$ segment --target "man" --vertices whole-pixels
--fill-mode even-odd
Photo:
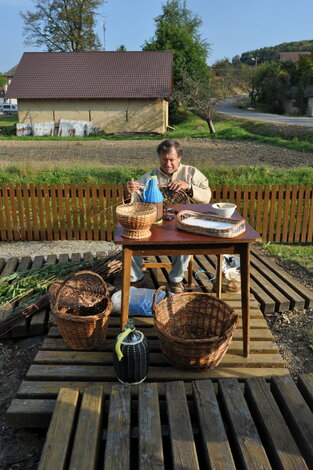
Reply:
[[[211,192],[207,178],[198,170],[192,166],[180,164],[183,152],[179,142],[171,139],[166,139],[157,146],[157,153],[159,157],[160,168],[155,168],[141,177],[138,181],[131,180],[126,184],[125,193],[125,197],[136,201],[141,200],[142,191],[144,186],[152,174],[157,175],[158,184],[161,189],[165,187],[174,192],[184,191],[196,203],[209,203],[211,196]],[[169,275],[170,285],[172,292],[179,293],[184,291],[182,280],[189,262],[190,256],[182,255],[180,256],[172,256],[172,269]],[[131,284],[139,286],[143,279],[142,264],[142,257],[133,257],[131,273]]]

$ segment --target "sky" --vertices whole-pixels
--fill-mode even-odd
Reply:
[[[219,59],[231,58],[244,52],[264,47],[277,45],[286,42],[313,39],[313,29],[312,25],[313,11],[313,0],[299,0],[295,2],[283,0],[187,0],[187,7],[201,18],[203,23],[200,29],[201,37],[209,42],[211,46],[211,52],[206,63],[210,65]],[[165,0],[108,0],[99,11],[97,32],[101,42],[105,44],[105,50],[114,50],[121,45],[125,45],[128,51],[141,50],[145,41],[153,37],[155,30],[154,18],[160,14]],[[0,0],[0,16],[1,20],[0,37],[0,72],[4,73],[14,66],[18,64],[24,52],[41,51],[24,45],[23,28],[23,22],[20,16],[19,11],[34,10],[34,4],[32,0]],[[103,20],[105,27],[105,35],[103,31]]]

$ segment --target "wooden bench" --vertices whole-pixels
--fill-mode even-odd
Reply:
[[[167,382],[161,386],[155,383],[146,383],[132,387],[119,384],[113,385],[109,394],[99,385],[93,385],[85,389],[81,397],[78,389],[64,388],[60,390],[47,434],[39,465],[39,470],[91,469],[118,470],[138,469],[147,470],[171,468],[193,470],[216,468],[228,470],[235,469],[313,469],[313,374],[300,376],[297,386],[290,377],[275,377],[269,381],[262,378],[250,379],[240,383],[237,379],[197,380],[187,386],[181,381]]]

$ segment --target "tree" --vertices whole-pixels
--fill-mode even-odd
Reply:
[[[118,46],[116,49],[116,51],[127,51],[126,46],[122,44],[123,45]]]
[[[155,18],[156,28],[155,34],[153,38],[144,43],[143,50],[173,51],[173,64],[174,86],[176,90],[180,90],[182,86],[182,76],[186,73],[192,78],[196,80],[209,80],[209,72],[206,62],[210,49],[208,42],[202,39],[199,32],[199,28],[202,23],[201,19],[186,8],[186,1],[182,0],[168,0],[163,6],[163,13],[159,16]]]
[[[177,98],[186,103],[187,106],[191,108],[201,117],[206,120],[211,134],[215,134],[215,130],[213,122],[213,116],[218,103],[240,92],[239,84],[237,82],[234,67],[229,64],[230,67],[220,68],[218,76],[214,71],[211,74],[210,79],[205,81],[193,78],[184,72],[182,77],[183,83],[181,90],[176,92]]]
[[[103,5],[103,0],[33,0],[35,10],[20,13],[24,23],[25,44],[34,46],[39,48],[43,47],[52,52],[61,52],[91,50],[97,50],[101,49],[101,45],[95,31],[95,21],[96,11],[99,6]]]
[[[7,83],[7,78],[5,77],[0,73],[0,87],[4,87]]]

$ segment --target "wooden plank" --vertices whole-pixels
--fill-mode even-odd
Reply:
[[[104,470],[130,470],[130,441],[131,419],[131,402],[130,387],[117,385],[112,387],[110,398],[110,404],[108,420],[107,433],[104,461]]]
[[[65,470],[67,467],[67,463],[69,455],[69,449],[75,426],[75,418],[77,413],[79,394],[78,390],[63,388],[60,389],[55,407],[42,452],[38,468],[38,470]],[[88,435],[84,437],[88,440]]]
[[[300,240],[301,225],[303,214],[303,207],[304,185],[300,183],[297,198],[297,208],[295,233],[294,240],[295,242],[299,242]]]
[[[79,224],[80,228],[79,233],[79,239],[84,240],[86,240],[85,224],[85,220],[84,199],[84,194],[83,187],[82,183],[78,183],[78,198],[79,218]]]
[[[39,399],[29,399],[27,400],[13,399],[7,411],[7,424],[12,427],[29,428],[48,428],[50,421],[55,405],[55,400]]]
[[[52,228],[51,207],[50,204],[50,193],[49,188],[47,183],[46,183],[44,184],[43,185],[43,194],[45,209],[46,226],[47,240],[51,241],[52,239],[53,241]]]
[[[206,462],[208,468],[217,468],[221,470],[230,470],[236,468],[228,441],[226,432],[212,382],[211,380],[198,380],[193,383],[193,393],[197,414],[199,425],[199,429]]]
[[[291,194],[291,204],[289,216],[289,225],[288,238],[288,242],[294,242],[295,225],[296,217],[297,194],[298,190],[298,186],[296,185],[292,185]]]
[[[7,235],[5,219],[4,205],[3,194],[3,186],[1,186],[0,191],[0,229],[1,239],[2,241],[7,240]]]
[[[302,469],[307,470],[307,466],[294,439],[273,396],[270,392],[270,387],[262,377],[258,379],[248,379],[246,385],[249,401],[252,405],[254,417],[262,431],[263,440],[267,445],[267,451],[271,459],[272,465],[276,468],[289,470],[293,469],[298,470]]]
[[[309,217],[309,211],[311,196],[311,185],[306,184],[305,188],[304,197],[303,218],[302,217],[301,235],[300,242],[302,243],[307,241]]]
[[[36,184],[36,189],[38,205],[39,220],[40,224],[40,230],[39,228],[40,234],[40,239],[45,241],[46,237],[46,224],[44,216],[44,212],[43,205],[44,207],[43,193],[42,186],[40,183]]]
[[[13,257],[8,259],[4,268],[1,273],[1,277],[5,277],[9,276],[14,273],[19,263],[19,259],[17,257]]]
[[[103,388],[99,385],[94,385],[86,389],[84,393],[79,414],[74,440],[69,468],[69,470],[78,470],[82,469],[87,470],[93,470],[97,468],[98,451],[101,437],[101,422],[104,403]]]
[[[15,187],[16,186],[11,183],[9,183],[8,187],[9,187],[10,207],[11,212],[12,224],[13,234],[14,240],[19,240],[20,238],[20,233],[17,214],[16,206],[15,191]]]
[[[253,257],[254,256],[260,260],[265,266],[271,269],[275,270],[275,274],[281,278],[286,284],[297,292],[301,296],[305,299],[305,308],[310,308],[313,304],[313,292],[307,288],[302,284],[296,280],[293,276],[290,275],[278,265],[257,250],[252,248]]]
[[[98,351],[39,351],[34,360],[34,364],[39,365],[50,365],[54,366],[65,365],[89,366],[106,365],[111,365],[113,360],[112,355],[112,351],[108,352]],[[248,367],[254,367],[258,365],[260,367],[271,365],[273,367],[283,367],[284,363],[280,355],[281,354],[252,354],[247,358],[242,356],[242,346],[241,351],[237,354],[228,354],[223,357],[221,364],[225,367],[229,367],[240,366],[244,364]],[[161,352],[150,352],[149,361],[151,366],[155,365],[158,366],[167,365],[167,363]],[[53,373],[52,368],[48,373]]]
[[[298,383],[298,387],[306,401],[312,412],[313,412],[313,374],[303,374],[299,376]]]
[[[51,184],[50,187],[51,198],[52,210],[53,231],[53,239],[56,240],[60,240],[59,229],[59,222],[57,204],[57,198],[56,189],[54,184]]]
[[[70,241],[73,237],[73,227],[71,218],[71,214],[70,193],[70,187],[68,183],[64,183],[64,194],[65,210],[66,230],[66,239]]]
[[[73,224],[73,235],[74,239],[79,240],[79,230],[78,217],[77,198],[77,188],[75,184],[71,184],[71,200],[72,204]]]
[[[23,194],[24,210],[26,222],[27,232],[27,240],[31,241],[32,239],[33,241],[32,219],[30,208],[29,197],[29,190],[28,186],[25,182],[22,187],[23,187]]]
[[[250,289],[253,294],[260,304],[262,312],[266,314],[269,313],[274,313],[276,305],[275,301],[267,292],[263,290],[262,286],[258,285],[250,276]]]
[[[251,341],[250,348],[252,354],[265,353],[271,353],[273,354],[278,353],[278,347],[274,341],[271,341]],[[46,337],[41,347],[41,351],[49,350],[58,351],[67,351],[68,347],[62,338],[58,338]],[[240,354],[242,351],[242,341],[233,340],[228,349],[227,354]],[[115,339],[106,339],[102,344],[97,347],[97,351],[112,351]],[[148,340],[149,346],[149,351],[151,352],[160,350],[160,345],[158,339],[150,339]],[[136,326],[138,326],[136,320],[135,321]]]
[[[309,407],[304,400],[300,392],[291,377],[278,378],[274,376],[271,382],[273,394],[278,402],[281,409],[295,439],[298,444],[309,467],[309,468],[313,469],[313,414]]]
[[[226,415],[230,430],[232,440],[235,444],[241,464],[241,468],[249,470],[256,469],[263,470],[272,468],[269,462],[248,407],[238,383],[236,379],[229,379],[219,382],[219,392]]]
[[[277,205],[276,220],[275,241],[276,242],[281,242],[282,224],[283,202],[284,194],[284,187],[283,185],[279,185],[278,190],[278,200]]]
[[[269,232],[267,240],[269,241],[273,241],[274,239],[275,221],[276,211],[276,207],[277,189],[276,185],[273,185],[271,190],[270,193],[270,203],[269,224]]]
[[[33,239],[37,241],[38,240],[40,239],[39,233],[38,220],[39,220],[37,210],[37,199],[35,186],[32,182],[29,185],[30,196],[31,206],[31,218],[33,226]]]
[[[11,213],[9,199],[8,189],[8,185],[3,183],[2,188],[3,204],[4,208],[6,223],[6,227],[7,239],[10,241],[14,239],[13,234],[12,228]]]
[[[275,303],[275,311],[285,311],[289,310],[290,304],[289,299],[272,284],[271,281],[266,278],[257,270],[251,269],[250,272],[251,279],[252,279],[269,295],[274,299]],[[252,265],[252,260],[251,263]]]
[[[305,303],[304,299],[298,294],[276,274],[273,270],[266,266],[264,264],[259,258],[254,257],[252,252],[251,260],[251,264],[270,284],[276,288],[285,296],[289,299],[291,308],[303,308]],[[288,308],[285,308],[285,305],[281,305],[281,311],[288,310]]]
[[[174,470],[182,469],[195,470],[200,469],[199,465],[193,434],[188,407],[183,383],[181,382],[168,382],[166,385],[166,396],[168,420],[171,443],[173,466]]]
[[[158,389],[157,384],[145,383],[140,386],[138,397],[138,417],[139,439],[139,462],[140,470],[160,470],[164,469],[164,461],[161,424],[159,405]]]

